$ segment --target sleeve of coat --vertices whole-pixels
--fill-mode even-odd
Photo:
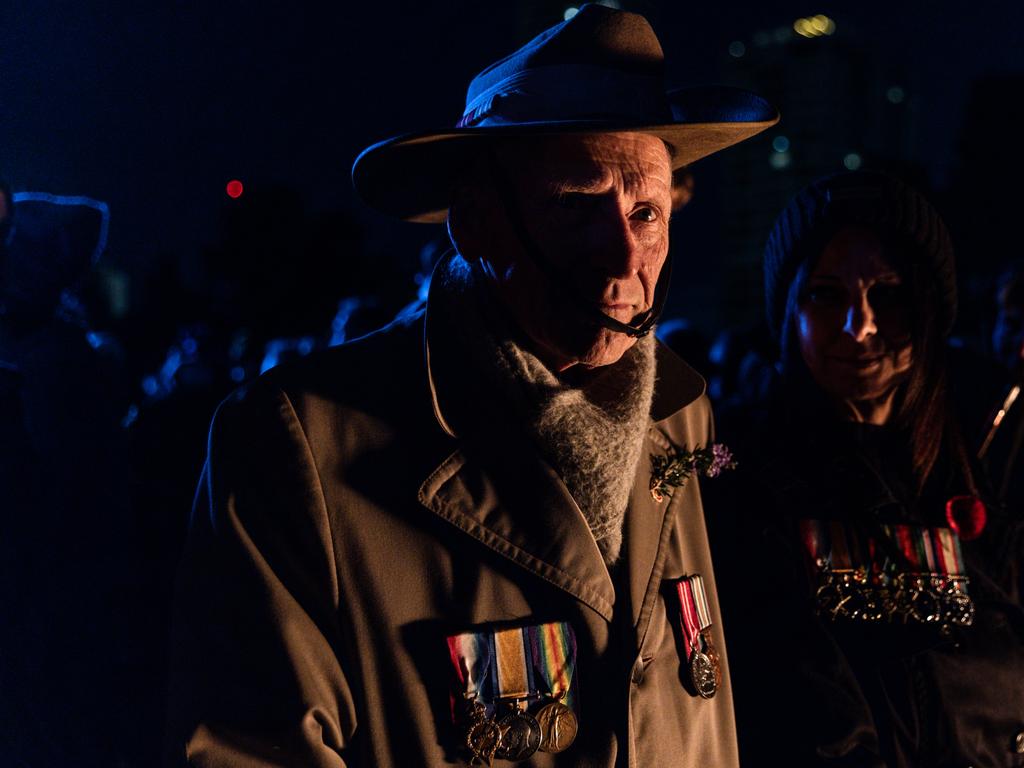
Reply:
[[[281,767],[336,768],[346,765],[342,755],[356,727],[355,707],[343,666],[342,635],[338,620],[339,594],[331,528],[313,456],[293,407],[284,392],[264,387],[235,395],[220,407],[211,427],[208,459],[202,477],[177,584],[172,639],[167,764],[215,768]]]

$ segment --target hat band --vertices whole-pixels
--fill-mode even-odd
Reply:
[[[547,65],[522,71],[508,77],[470,99],[456,127],[494,127],[535,123],[597,119],[640,124],[668,123],[674,121],[660,78],[625,73],[615,70],[584,65]]]

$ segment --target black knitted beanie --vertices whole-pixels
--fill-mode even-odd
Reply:
[[[934,280],[934,309],[938,314],[938,325],[944,337],[950,332],[956,315],[956,283],[952,244],[947,229],[936,211],[920,193],[900,180],[878,172],[858,171],[838,174],[817,180],[799,192],[780,214],[768,238],[763,261],[767,317],[772,334],[779,342],[791,283],[805,261],[813,262],[836,233],[846,226],[862,226],[905,245],[910,263],[923,265]]]

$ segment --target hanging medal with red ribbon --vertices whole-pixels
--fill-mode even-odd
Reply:
[[[713,697],[721,683],[721,670],[717,654],[710,640],[711,615],[702,577],[698,573],[678,580],[676,585],[680,606],[681,627],[690,674],[690,678],[694,688],[701,697],[708,699]]]

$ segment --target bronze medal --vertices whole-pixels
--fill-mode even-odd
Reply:
[[[716,648],[713,643],[710,630],[706,629],[701,632],[701,638],[704,644],[704,652],[711,662],[715,673],[715,679],[716,689],[721,687],[722,683],[722,668],[720,658]]]
[[[507,715],[497,722],[497,726],[500,730],[500,742],[494,755],[504,760],[517,761],[526,760],[538,750],[542,737],[541,727],[533,716],[526,712],[517,710]]]
[[[697,693],[706,700],[712,698],[717,691],[716,672],[713,664],[708,655],[695,648],[692,654],[690,661],[691,680]]]
[[[491,765],[501,742],[502,730],[493,719],[487,716],[485,706],[475,701],[466,730],[465,745],[472,755],[471,763],[479,760]]]
[[[578,722],[572,710],[560,701],[554,701],[543,706],[536,714],[536,719],[541,729],[542,737],[539,749],[544,752],[553,753],[560,753],[569,747],[575,739],[578,729]]]

